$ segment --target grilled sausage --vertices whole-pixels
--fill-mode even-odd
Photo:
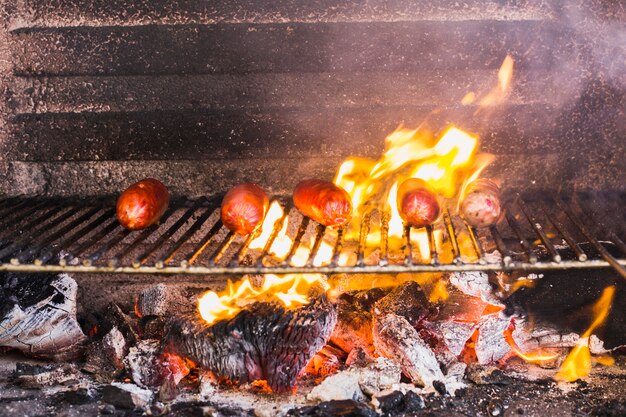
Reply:
[[[130,230],[137,230],[145,228],[157,222],[166,210],[169,204],[170,196],[168,191],[164,184],[157,180],[152,178],[148,178],[133,184],[124,191],[120,196],[118,200],[116,209],[117,217],[122,226]]]
[[[490,226],[498,222],[502,212],[499,187],[491,179],[478,179],[471,182],[467,187],[463,197],[459,206],[460,215],[471,225],[477,227],[483,227]]]
[[[221,218],[224,225],[231,230],[241,235],[246,235],[252,232],[263,220],[269,206],[269,198],[263,189],[257,185],[252,183],[245,183],[233,187],[225,196],[222,202],[221,209]]]
[[[349,194],[342,188],[330,182],[317,179],[307,179],[299,183],[294,190],[293,195],[293,200],[295,205],[302,214],[325,226],[341,226],[349,222],[352,217],[352,204]]]
[[[423,227],[431,224],[435,222],[439,216],[440,212],[440,205],[437,195],[434,190],[428,183],[423,180],[415,178],[409,178],[400,184],[397,195],[397,205],[401,218],[409,225],[413,227]]]

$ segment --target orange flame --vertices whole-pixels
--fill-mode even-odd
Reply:
[[[527,352],[521,350],[513,338],[513,331],[516,326],[512,323],[504,332],[504,336],[505,340],[509,345],[515,354],[526,362],[538,364],[540,366],[555,360],[559,357],[559,354],[548,349],[541,348]]]
[[[318,274],[293,274],[282,276],[267,274],[261,287],[257,288],[251,283],[250,278],[246,278],[236,285],[229,281],[228,288],[221,294],[211,291],[206,292],[198,299],[198,309],[201,316],[208,324],[235,316],[244,305],[256,301],[273,298],[279,300],[288,308],[295,308],[309,303],[307,295],[309,289],[317,282],[326,289],[327,285],[323,276]]]
[[[481,108],[496,106],[505,100],[508,95],[513,74],[514,64],[513,58],[509,55],[506,56],[498,72],[498,83],[486,96],[481,99],[480,104]]]
[[[590,326],[581,336],[577,344],[568,355],[556,376],[556,379],[561,381],[572,382],[585,377],[589,375],[591,368],[591,356],[589,348],[589,338],[597,328],[604,323],[611,309],[613,299],[615,291],[615,286],[609,286],[603,290],[602,294],[592,308],[594,319]]]

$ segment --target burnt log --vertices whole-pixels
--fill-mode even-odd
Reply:
[[[74,359],[81,355],[85,337],[76,319],[76,302],[77,284],[68,274],[18,274],[8,273],[0,276],[0,346],[18,349],[27,355],[56,360]]]
[[[219,381],[242,384],[264,379],[275,393],[288,393],[295,385],[299,375],[313,357],[326,343],[332,332],[337,320],[336,310],[323,293],[312,298],[310,304],[294,309],[288,309],[276,302],[257,302],[244,307],[236,316],[208,325],[197,313],[169,318],[166,326],[165,349],[191,360],[201,368],[210,371]]]

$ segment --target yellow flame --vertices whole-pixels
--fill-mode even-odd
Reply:
[[[327,289],[327,285],[323,276],[318,274],[292,274],[281,276],[267,274],[261,287],[256,289],[248,277],[236,285],[229,282],[227,289],[221,294],[211,291],[206,292],[198,300],[198,310],[202,318],[209,324],[235,316],[240,310],[242,305],[255,301],[274,298],[280,300],[287,308],[308,304],[309,300],[307,296],[308,291],[315,282]]]
[[[273,201],[270,206],[261,226],[261,231],[258,237],[253,240],[249,245],[249,249],[264,249],[265,245],[269,238],[275,225],[284,215],[284,211],[280,204],[276,201]],[[286,227],[286,221],[285,224]]]
[[[594,305],[592,311],[594,319],[590,326],[581,336],[577,344],[568,355],[556,376],[556,379],[568,382],[572,382],[585,377],[589,375],[591,368],[591,356],[589,348],[589,338],[597,328],[604,323],[610,311],[615,291],[615,286],[609,286],[603,290],[602,295]]]
[[[480,107],[491,107],[499,104],[507,97],[511,83],[514,67],[514,59],[509,55],[507,55],[502,63],[498,73],[498,84],[484,97],[480,100]]]

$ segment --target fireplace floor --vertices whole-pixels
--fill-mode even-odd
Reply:
[[[424,395],[425,407],[418,411],[405,414],[390,414],[402,416],[543,416],[549,415],[570,416],[622,416],[626,414],[626,358],[617,356],[615,365],[611,367],[595,367],[589,380],[568,384],[558,384],[549,380],[530,382],[512,378],[499,371],[485,377],[481,384],[469,382],[467,388],[454,396]],[[41,389],[24,389],[14,384],[14,372],[18,363],[41,364],[18,354],[0,355],[0,416],[77,416],[109,414],[119,416],[143,415],[140,411],[117,408],[102,401],[99,384],[86,378],[80,385],[94,390],[91,396],[84,395],[84,391],[71,384],[52,386]],[[182,396],[167,406],[152,408],[151,415],[176,416],[210,416],[214,415],[233,416],[255,415],[255,410],[243,410],[219,400],[219,394],[206,397],[195,395]],[[298,396],[278,397],[259,394],[257,415],[264,415],[269,410],[279,408],[283,410]]]

